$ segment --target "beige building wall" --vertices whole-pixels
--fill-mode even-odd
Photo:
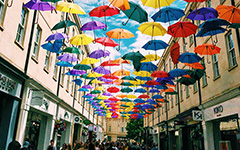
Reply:
[[[127,133],[126,129],[125,129],[127,125],[128,120],[121,118],[123,119],[114,118],[110,118],[112,119],[106,119],[106,135],[109,137],[107,138],[112,140],[110,141],[117,141],[117,139],[122,137],[126,137]]]

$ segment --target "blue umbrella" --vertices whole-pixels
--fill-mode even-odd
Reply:
[[[50,52],[57,53],[57,54],[61,53],[61,48],[63,44],[62,40],[55,40],[54,43],[49,42],[42,45],[41,46],[42,48]]]
[[[141,84],[142,87],[146,87],[148,88],[151,87],[155,87],[153,85]]]
[[[183,16],[185,15],[183,10],[181,9],[176,8],[172,7],[167,7],[163,8],[152,16],[151,18],[156,22],[158,21],[161,22],[166,22],[164,23],[172,21],[177,20]]]
[[[86,98],[92,98],[92,96],[84,95],[81,97]]]
[[[231,24],[231,23],[223,19],[215,18],[216,19],[211,19],[207,20],[200,25],[199,28],[205,28],[211,30],[217,28],[215,27],[227,26]]]
[[[136,99],[132,102],[140,103],[144,103],[146,102],[142,99],[138,98]]]
[[[152,80],[151,77],[145,77],[137,76],[136,79],[145,81],[149,81]]]
[[[154,106],[149,104],[146,104],[142,106],[142,109],[151,109],[156,108]]]
[[[196,36],[196,37],[200,37],[211,36],[216,35],[222,33],[223,33],[227,30],[221,27],[216,27],[213,29],[205,27],[206,28],[202,28],[198,33]]]
[[[153,98],[151,99],[162,99],[164,97],[160,95],[155,95],[151,97]]]
[[[207,7],[203,7],[192,11],[187,17],[188,18],[192,20],[206,20],[213,19],[218,17],[218,13],[217,10],[213,9],[215,8]]]
[[[68,62],[63,61],[61,61],[55,64],[58,66],[67,67],[73,67],[74,65]]]
[[[169,45],[165,42],[161,40],[152,40],[154,41],[149,41],[141,48],[144,48],[146,50],[153,50],[157,51],[158,50],[167,48]]]
[[[155,100],[151,99],[147,99],[146,101],[147,103],[151,102],[155,102]]]
[[[156,89],[150,89],[149,93],[159,93],[160,91]]]
[[[141,65],[140,70],[145,71],[152,72],[150,71],[155,71],[158,67],[154,64],[151,62],[145,62],[141,63]]]
[[[146,93],[147,92],[144,88],[140,88],[138,89],[137,89],[133,92],[138,93]]]
[[[85,92],[89,92],[90,91],[86,88],[81,88],[77,91]]]
[[[75,84],[79,85],[77,86],[81,86],[81,85],[83,81],[79,78],[75,79],[72,81],[76,83]]]
[[[174,69],[169,72],[169,73],[171,77],[179,77],[187,74],[188,73],[184,70],[180,69]]]
[[[161,83],[161,85],[166,85],[167,83],[173,85],[174,85],[173,81],[171,80],[175,78],[171,77],[165,77],[163,78],[157,78],[156,81],[157,82]]]
[[[155,85],[155,88],[158,89],[167,89],[169,88],[165,85]]]
[[[183,63],[195,63],[200,61],[201,59],[201,57],[200,57],[194,53],[191,53],[188,52],[184,53],[180,55],[178,60]]]

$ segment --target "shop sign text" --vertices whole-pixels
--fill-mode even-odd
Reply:
[[[17,83],[8,77],[0,73],[0,88],[5,91],[10,92],[16,88],[16,85]]]
[[[221,105],[218,106],[213,108],[214,114],[218,116],[221,116],[221,114],[223,111],[223,106]]]

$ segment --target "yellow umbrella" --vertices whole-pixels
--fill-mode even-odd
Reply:
[[[112,5],[119,8],[123,11],[130,9],[130,6],[128,0],[108,0]]]
[[[96,98],[104,100],[109,98],[106,96],[99,96]]]
[[[138,80],[134,81],[128,81],[131,83],[135,85],[138,85],[145,84],[146,81],[136,79]]]
[[[154,22],[144,22],[146,23],[142,23],[138,28],[141,32],[141,33],[146,34],[152,36],[153,39],[153,36],[164,36],[167,32],[167,31],[160,23]]]
[[[134,99],[138,97],[136,95],[130,94],[131,95],[127,95],[127,98]]]
[[[124,94],[119,94],[117,95],[116,96],[116,97],[123,98],[124,98],[128,96]]]
[[[91,81],[91,83],[100,84],[105,83],[105,82],[97,80],[98,79],[95,79]]]
[[[75,36],[70,39],[70,44],[77,45],[87,45],[91,43],[92,43],[93,39],[94,38],[89,37],[84,34],[79,34]]]
[[[56,10],[60,11],[65,12],[76,14],[86,14],[85,12],[81,7],[74,3],[64,2],[61,3],[56,6]]]
[[[101,61],[99,60],[101,59],[98,59],[86,57],[86,58],[82,60],[81,64],[85,64],[85,65],[89,64],[93,64]]]
[[[160,7],[167,6],[168,6],[176,0],[141,0],[144,6],[147,6],[155,8],[155,9]]]
[[[104,74],[100,74],[95,72],[94,73],[90,73],[86,76],[89,77],[93,77],[97,78],[98,77],[102,77],[103,75]]]
[[[117,76],[129,76],[130,75],[130,71],[124,70],[125,69],[121,69],[119,70],[118,70],[113,73],[112,74],[112,75]]]
[[[132,73],[137,76],[146,77],[150,77],[152,75],[147,71],[137,71],[139,72],[135,71]]]
[[[98,90],[102,91],[103,89],[103,87],[102,86],[98,86],[94,89],[97,90]]]
[[[148,62],[155,61],[161,59],[161,57],[155,54],[149,54],[143,57],[147,58],[146,59],[140,62]]]

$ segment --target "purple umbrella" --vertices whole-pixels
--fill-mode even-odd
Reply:
[[[92,52],[89,56],[90,58],[94,58],[97,59],[102,57],[106,57],[110,55],[110,52],[106,50],[105,51],[103,50],[96,50]]]
[[[200,8],[191,12],[187,17],[188,18],[192,20],[204,20],[213,19],[218,17],[218,13],[217,10],[213,9],[215,8],[207,7],[204,7]]]
[[[107,27],[105,24],[99,21],[91,21],[89,22],[84,24],[81,28],[82,31],[91,30],[89,31],[93,30],[94,34],[94,39],[96,39],[95,33],[94,30],[101,29],[103,29]]]
[[[112,80],[110,79],[108,79],[101,77],[98,78],[99,81],[108,82],[112,82]]]
[[[110,103],[112,101],[108,100],[104,100],[105,103]]]
[[[114,96],[112,94],[108,92],[105,92],[101,95],[106,96]]]
[[[159,93],[160,91],[156,89],[152,89],[148,92],[151,93]]]
[[[90,89],[94,88],[90,85],[86,85],[82,86],[82,88]]]
[[[95,96],[97,95],[93,94],[88,93],[87,95],[86,93],[86,96],[97,97]]]
[[[93,71],[100,74],[111,74],[110,70],[106,69],[102,66],[99,66],[95,68],[94,67]]]
[[[62,61],[69,62],[74,62],[78,61],[78,60],[75,55],[71,54],[64,54],[58,57],[58,59]]]
[[[46,41],[57,40],[69,38],[68,37],[65,33],[56,33],[51,35],[46,39]]]
[[[43,2],[39,0],[31,0],[25,4],[24,7],[34,10],[47,11],[54,10],[55,8],[55,7],[51,5],[51,4],[47,2]]]
[[[71,70],[70,71],[66,73],[66,75],[79,76],[86,73],[86,72],[82,70],[73,69]]]

